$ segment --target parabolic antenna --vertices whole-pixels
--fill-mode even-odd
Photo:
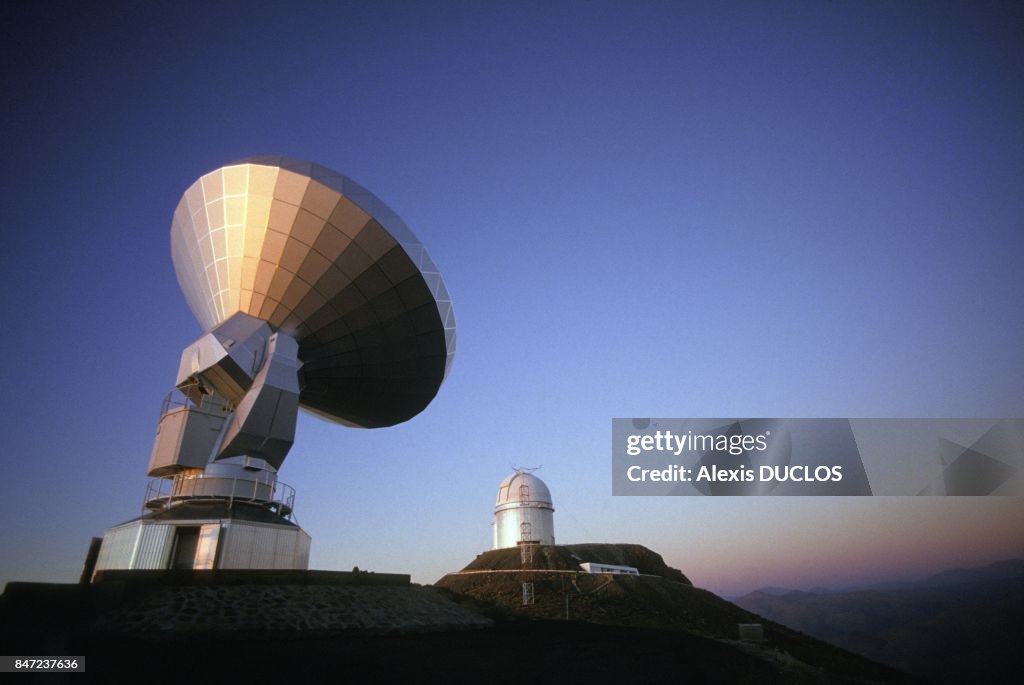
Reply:
[[[455,325],[449,293],[427,252],[399,217],[370,192],[341,174],[312,163],[280,157],[252,157],[205,174],[185,192],[176,209],[171,228],[172,257],[179,285],[205,333],[183,351],[176,382],[186,401],[164,401],[147,471],[150,477],[142,516],[107,530],[95,557],[95,572],[164,569],[306,569],[311,538],[294,520],[295,491],[276,477],[293,443],[299,407],[345,425],[372,428],[394,425],[417,415],[433,400],[448,371],[455,352]]]
[[[300,407],[344,425],[372,428],[394,425],[412,418],[430,403],[445,377],[455,354],[455,322],[450,297],[438,269],[406,224],[375,195],[342,174],[313,163],[286,158],[261,156],[244,159],[202,176],[184,194],[175,212],[171,230],[172,257],[180,288],[204,331],[209,333],[237,313],[249,315],[294,338],[298,342]]]

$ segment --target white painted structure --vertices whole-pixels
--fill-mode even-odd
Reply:
[[[616,574],[639,575],[639,571],[636,567],[617,565],[604,564],[592,562],[584,562],[579,565],[587,574]]]
[[[514,473],[504,479],[499,486],[493,521],[493,549],[513,548],[524,542],[546,545],[555,545],[553,518],[554,507],[549,489],[538,477],[524,470],[518,469]]]
[[[109,529],[104,538],[95,567],[95,571],[114,570],[149,570],[179,568],[202,569],[307,569],[311,537],[296,525],[278,525],[233,519],[160,521],[138,519]]]

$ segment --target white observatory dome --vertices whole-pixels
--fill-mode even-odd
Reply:
[[[533,474],[523,470],[518,469],[499,484],[493,523],[493,549],[514,548],[524,542],[546,545],[554,545],[553,506],[551,494],[545,483]]]

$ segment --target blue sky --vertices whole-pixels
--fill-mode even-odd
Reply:
[[[0,579],[74,580],[91,536],[138,514],[160,401],[173,384],[180,351],[201,333],[178,291],[169,254],[169,224],[179,196],[200,174],[254,153],[307,158],[352,176],[396,210],[430,250],[452,293],[459,325],[459,353],[435,403],[411,422],[388,430],[352,431],[305,416],[280,478],[296,487],[298,520],[313,536],[312,567],[409,572],[421,583],[461,567],[489,545],[494,491],[513,465],[536,466],[554,494],[558,542],[639,542],[657,550],[701,585],[726,593],[769,584],[850,583],[1008,557],[1024,548],[1024,509],[1018,499],[812,499],[612,498],[609,421],[616,416],[996,417],[1024,415],[1024,279],[1019,268],[1024,240],[1024,11],[1011,3],[380,3],[182,3],[169,8],[114,2],[103,8],[41,3],[3,10],[3,227],[4,476],[0,484]]]

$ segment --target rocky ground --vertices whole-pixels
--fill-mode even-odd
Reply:
[[[301,572],[293,576],[207,572],[121,577],[86,585],[9,584],[0,600],[0,653],[14,655],[85,655],[87,673],[55,676],[33,682],[109,682],[123,675],[153,683],[216,679],[324,683],[362,679],[457,683],[635,681],[666,678],[728,683],[916,683],[900,673],[766,621],[692,585],[651,550],[634,546],[545,547],[535,559],[560,568],[534,569],[537,604],[523,609],[519,571],[449,575],[434,587],[410,585],[406,576]],[[592,576],[574,571],[571,562],[583,552],[597,561],[642,567],[645,576]],[[505,551],[475,559],[470,570],[486,572],[488,563],[507,565],[520,558]],[[766,641],[751,642],[738,640],[739,623],[763,623]],[[570,620],[563,614],[568,596]]]
[[[432,588],[409,587],[305,586],[230,586],[226,587],[156,587],[137,601],[100,612],[91,622],[91,629],[98,632],[140,634],[162,639],[170,635],[195,632],[293,634],[355,632],[363,634],[405,633],[490,627],[494,623],[486,617],[453,603]]]
[[[882,682],[901,677],[866,659],[762,618],[692,584],[679,570],[667,566],[660,555],[639,545],[623,544],[588,544],[539,547],[524,571],[520,549],[491,550],[478,556],[460,572],[446,575],[434,585],[452,592],[454,598],[468,598],[501,611],[507,618],[583,621],[589,623],[669,631],[728,644],[735,650],[771,663],[790,678],[816,678],[839,682]],[[635,567],[643,575],[586,574],[578,571],[582,560]],[[754,643],[739,640],[740,624],[760,624],[766,640]],[[522,585],[525,581],[533,584],[534,603],[524,607]]]

